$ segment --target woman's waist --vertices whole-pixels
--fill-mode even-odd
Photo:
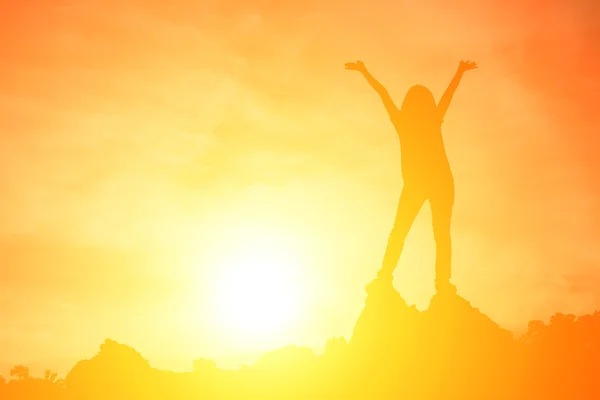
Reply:
[[[447,160],[439,160],[436,162],[427,161],[429,162],[412,162],[403,160],[402,165],[402,173],[405,179],[409,179],[412,178],[421,180],[425,178],[428,180],[443,181],[453,181],[453,177],[449,163]]]
[[[449,161],[445,153],[438,153],[436,154],[428,153],[426,154],[411,154],[407,155],[403,154],[401,156],[401,164],[403,168],[418,170],[437,171],[446,170],[450,169]]]

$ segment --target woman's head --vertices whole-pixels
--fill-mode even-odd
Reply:
[[[401,106],[402,112],[410,116],[420,118],[425,118],[429,119],[438,118],[438,109],[433,95],[429,89],[421,85],[415,85],[409,89],[405,97]]]

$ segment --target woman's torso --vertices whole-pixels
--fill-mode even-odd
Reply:
[[[421,185],[428,185],[454,184],[441,132],[441,121],[435,122],[411,121],[398,113],[393,122],[400,140],[402,172],[405,183],[413,183]]]

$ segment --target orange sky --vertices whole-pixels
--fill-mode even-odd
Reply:
[[[379,268],[401,187],[398,140],[380,101],[360,75],[343,70],[344,62],[361,59],[399,103],[408,87],[419,82],[429,87],[438,100],[461,59],[476,60],[480,68],[464,77],[443,124],[446,146],[455,177],[457,193],[453,224],[454,280],[461,294],[503,326],[519,329],[531,319],[547,318],[554,312],[586,313],[598,308],[600,277],[598,248],[600,215],[596,200],[600,194],[597,97],[600,87],[600,9],[595,1],[375,1],[350,4],[340,1],[275,2],[187,1],[0,1],[0,296],[0,373],[16,362],[53,368],[63,373],[78,359],[92,355],[106,336],[134,346],[158,368],[188,370],[194,357],[214,358],[224,368],[254,360],[258,353],[291,343],[320,349],[330,336],[349,336],[364,303],[364,288]],[[305,312],[277,343],[250,344],[232,339],[226,342],[208,321],[213,248],[242,246],[229,233],[240,225],[288,237],[302,255]],[[394,284],[409,302],[425,308],[433,293],[433,248],[429,210],[425,206],[409,238]]]

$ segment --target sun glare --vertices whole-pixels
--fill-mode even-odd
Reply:
[[[230,241],[230,247],[219,252],[216,271],[212,281],[210,306],[215,322],[220,326],[224,333],[264,339],[272,339],[281,334],[299,319],[302,301],[299,262],[300,257],[286,237],[255,230],[248,230]]]

